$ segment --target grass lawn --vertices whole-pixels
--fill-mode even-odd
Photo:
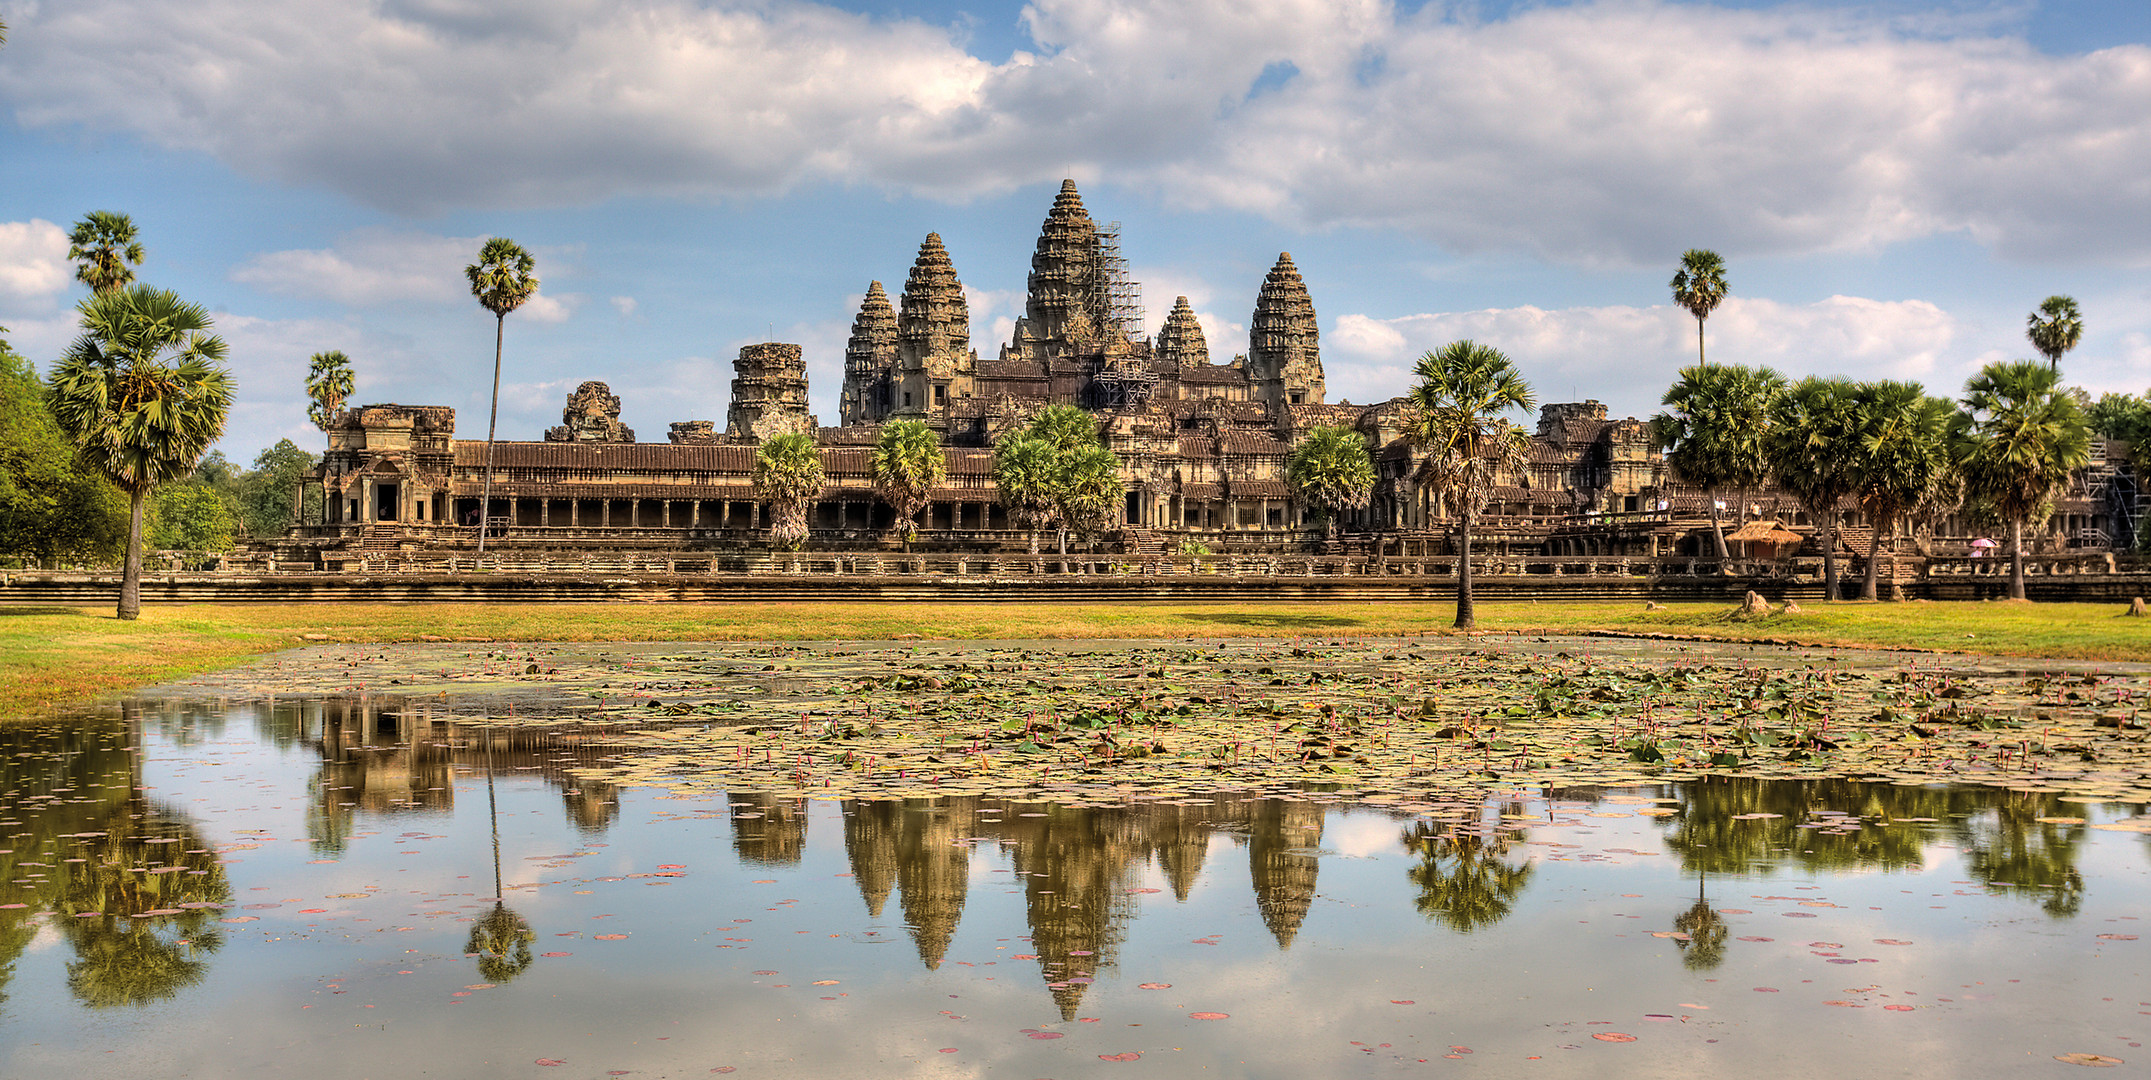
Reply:
[[[777,640],[924,638],[978,639],[1383,636],[1448,633],[1454,610],[1450,603],[1221,604],[923,604],[822,602],[730,604],[421,605],[349,604],[147,606],[135,623],[117,621],[110,607],[21,606],[0,608],[0,717],[22,717],[53,706],[240,663],[265,652],[319,642]],[[1725,639],[1933,649],[2057,658],[2151,660],[2151,619],[2126,618],[2120,605],[1988,603],[1817,604],[1798,614],[1735,622],[1728,604],[1681,604],[1650,612],[1635,602],[1480,603],[1479,628],[1486,632],[1666,634]]]

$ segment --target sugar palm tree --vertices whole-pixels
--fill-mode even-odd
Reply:
[[[1363,435],[1347,426],[1317,426],[1310,429],[1292,451],[1286,463],[1287,480],[1304,504],[1316,508],[1324,523],[1326,538],[1335,537],[1338,517],[1346,510],[1366,507],[1377,477]]]
[[[1126,489],[1119,475],[1120,461],[1105,445],[1096,442],[1061,452],[1056,463],[1055,511],[1061,527],[1060,554],[1067,554],[1067,538],[1071,532],[1090,542],[1119,522]]]
[[[47,393],[55,421],[77,448],[82,461],[109,477],[130,499],[130,523],[117,616],[126,621],[139,617],[144,509],[148,495],[159,485],[188,477],[211,443],[222,435],[233,392],[232,378],[221,363],[227,350],[202,305],[183,302],[172,292],[137,285],[91,296],[78,305],[83,331],[51,371]]]
[[[127,214],[113,211],[92,211],[76,224],[69,236],[68,258],[78,264],[76,279],[97,294],[109,293],[132,284],[134,277],[132,267],[141,263],[145,255],[143,245],[139,242],[136,228]]]
[[[2058,372],[2058,362],[2062,355],[2079,344],[2084,329],[2077,302],[2065,294],[2047,297],[2027,318],[2027,336],[2038,352],[2049,360],[2051,368]]]
[[[1708,366],[1704,354],[1704,321],[1724,300],[1728,293],[1724,261],[1716,252],[1702,249],[1691,249],[1683,253],[1680,266],[1670,283],[1674,302],[1691,313],[1697,321],[1699,366]]]
[[[1464,339],[1423,355],[1415,364],[1416,384],[1407,395],[1408,405],[1402,435],[1426,455],[1420,468],[1422,481],[1438,494],[1458,522],[1459,571],[1455,627],[1466,630],[1475,624],[1471,551],[1472,520],[1504,473],[1525,467],[1530,435],[1502,416],[1511,410],[1529,410],[1535,406],[1534,394],[1507,356],[1493,348]]]
[[[1771,369],[1740,366],[1697,367],[1682,368],[1679,378],[1660,400],[1670,409],[1651,418],[1652,439],[1667,452],[1667,460],[1683,479],[1707,491],[1716,559],[1727,558],[1720,509],[1724,489],[1746,490],[1760,484],[1769,472],[1764,446],[1772,401],[1784,388],[1783,378]]]
[[[1028,531],[1030,555],[1038,554],[1040,528],[1054,520],[1054,469],[1055,447],[1048,440],[1020,431],[1003,439],[995,448],[993,470],[999,499],[1017,525]]]
[[[1807,377],[1774,398],[1762,446],[1776,484],[1799,500],[1819,529],[1824,556],[1826,599],[1841,599],[1836,555],[1838,507],[1843,499],[1855,493],[1859,476],[1858,446],[1863,433],[1860,386],[1846,378]]]
[[[907,549],[918,528],[917,517],[928,505],[933,489],[947,478],[946,460],[938,436],[921,420],[895,420],[883,425],[871,455],[872,482],[876,493],[895,510],[899,533]]]
[[[1861,384],[1860,407],[1863,415],[1858,446],[1859,480],[1856,494],[1874,527],[1875,543],[1869,561],[1861,596],[1871,601],[1879,598],[1879,570],[1886,540],[1893,551],[1897,527],[1923,504],[1935,500],[1938,490],[1950,486],[1952,469],[1949,452],[1949,429],[1955,406],[1945,400],[1927,396],[1917,382],[1880,381]]]
[[[304,388],[311,401],[308,414],[311,421],[324,431],[331,425],[354,389],[354,374],[348,357],[341,351],[333,350],[315,353],[310,359],[310,366]]]
[[[2036,515],[2042,522],[2051,509],[2051,500],[2074,472],[2089,462],[2090,424],[2075,394],[2060,385],[2056,368],[2040,369],[2034,360],[1990,363],[1967,383],[1962,408],[1953,422],[1952,455],[1965,480],[1968,495],[1989,500],[2010,529],[2012,599],[2025,599],[2023,528]]]
[[[1116,521],[1125,489],[1119,477],[1119,460],[1104,444],[1098,418],[1070,404],[1047,405],[1019,437],[1037,445],[1019,445],[1008,452],[1009,486],[1003,486],[1003,502],[1020,515],[1028,515],[1033,530],[1050,522],[1058,533],[1058,551],[1065,556],[1071,531],[1090,538]],[[1002,472],[1003,453],[997,447],[996,462],[997,485]]]
[[[807,509],[823,492],[825,474],[813,436],[803,433],[793,433],[774,437],[761,444],[757,451],[752,479],[758,496],[770,506],[771,541],[788,550],[798,550],[808,534]]]
[[[482,245],[478,262],[466,267],[466,275],[472,293],[483,308],[496,315],[496,356],[493,372],[492,393],[480,505],[478,551],[482,554],[485,549],[491,508],[490,502],[505,316],[529,300],[538,290],[540,282],[534,273],[534,258],[513,241],[500,237],[491,237]]]

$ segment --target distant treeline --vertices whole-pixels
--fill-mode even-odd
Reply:
[[[47,405],[46,388],[33,365],[0,339],[0,560],[116,562],[122,557],[128,529],[128,500],[106,477],[81,465],[74,447],[64,438]],[[314,465],[316,457],[285,439],[262,451],[245,469],[216,452],[208,453],[187,480],[157,488],[146,507],[145,540],[149,550],[226,551],[243,540],[279,536],[289,527],[298,477]],[[309,498],[306,510],[317,520],[320,514],[317,495]]]

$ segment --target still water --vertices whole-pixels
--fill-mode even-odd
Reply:
[[[124,703],[86,721],[0,730],[0,1076],[590,1077],[1656,1076],[1728,1070],[1771,1076],[2024,1076],[2119,1060],[2123,1073],[2151,1063],[2151,843],[2145,806],[1982,788],[1737,779],[1648,787],[1458,792],[1366,801],[1315,791],[1241,791],[1127,804],[975,797],[873,801],[611,787],[577,775],[616,754],[582,728],[495,728],[435,720],[391,696],[205,700],[164,693]]]

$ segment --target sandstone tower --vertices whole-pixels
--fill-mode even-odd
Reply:
[[[619,421],[622,408],[621,398],[610,392],[608,385],[601,381],[586,381],[569,397],[562,415],[563,423],[546,431],[543,439],[548,442],[635,443],[635,433]]]
[[[1026,315],[1017,326],[1013,348],[1034,359],[1065,351],[1070,344],[1090,340],[1097,332],[1099,313],[1092,309],[1097,231],[1072,180],[1065,180],[1040,230],[1027,283]]]
[[[1153,352],[1158,360],[1177,368],[1195,367],[1208,364],[1209,358],[1205,337],[1199,322],[1186,296],[1179,296],[1154,341]]]
[[[1288,252],[1281,254],[1262,285],[1251,324],[1248,374],[1255,399],[1270,405],[1272,417],[1282,423],[1288,405],[1322,404],[1324,395],[1316,316],[1308,291]]]
[[[896,361],[889,415],[910,417],[945,416],[950,402],[973,396],[977,357],[971,348],[968,308],[964,290],[938,233],[929,233],[920,249],[904,290],[897,322]]]
[[[766,343],[743,346],[736,361],[727,420],[727,438],[734,442],[759,443],[780,435],[799,433],[814,434],[818,423],[807,411],[807,378],[800,344]]]
[[[853,324],[845,355],[845,374],[840,403],[840,423],[847,427],[874,423],[889,412],[897,352],[898,321],[881,282],[872,281]]]

